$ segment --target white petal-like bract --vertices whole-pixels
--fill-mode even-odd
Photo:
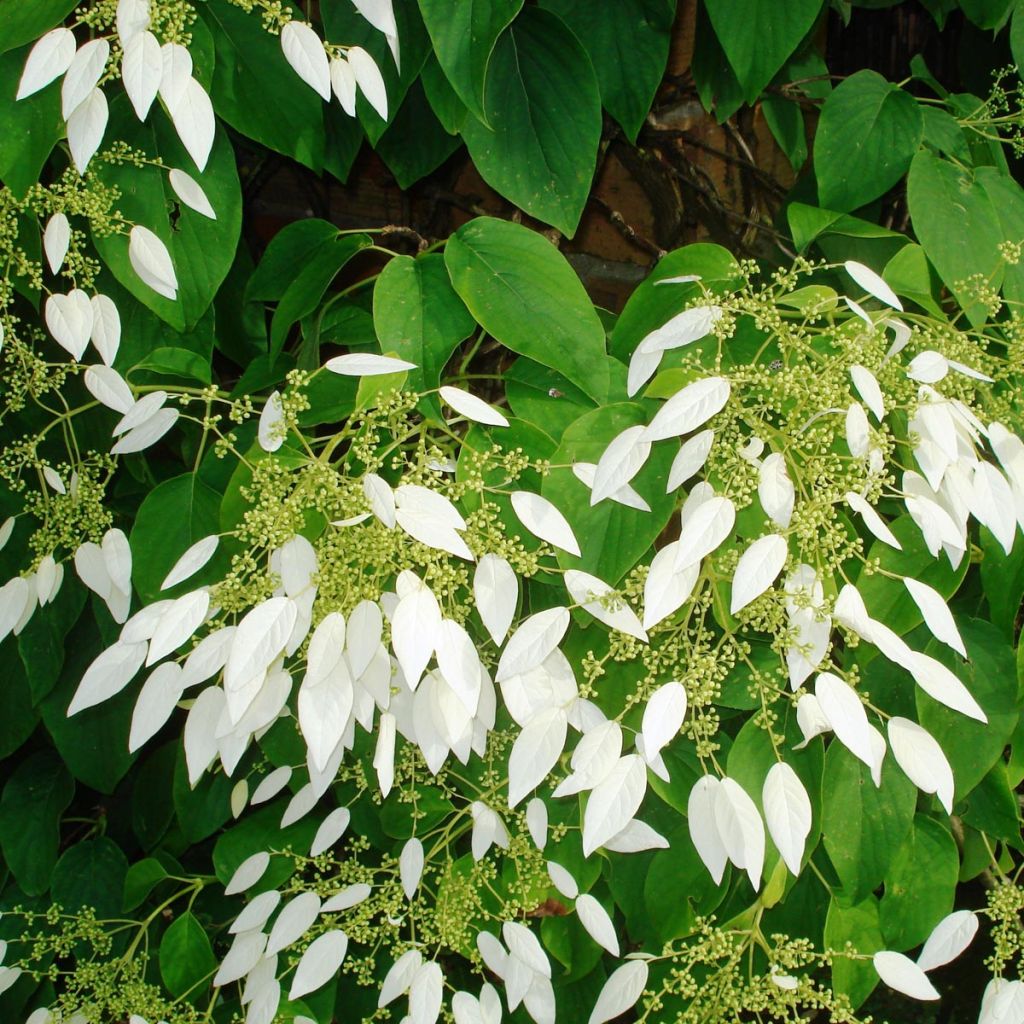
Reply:
[[[439,390],[439,394],[443,401],[459,414],[472,421],[487,425],[506,427],[510,426],[507,418],[483,400],[461,389],[451,386],[442,386]]]
[[[730,613],[734,615],[771,587],[782,570],[788,555],[788,548],[785,538],[778,534],[770,534],[760,538],[748,547],[741,556],[733,576]]]
[[[328,58],[322,41],[314,29],[308,24],[293,18],[281,29],[280,38],[283,53],[290,66],[302,80],[321,96],[323,100],[329,102],[331,97],[331,82]]]
[[[142,225],[135,225],[131,230],[129,238],[129,260],[134,270],[145,283],[160,295],[172,300],[176,298],[178,284],[170,254],[165,244],[154,232]]]
[[[799,875],[806,840],[812,823],[812,807],[805,788],[793,769],[786,762],[776,762],[769,771],[763,786],[762,801],[768,831],[792,875]]]
[[[202,187],[187,173],[177,168],[172,168],[168,175],[169,183],[181,202],[193,210],[210,219],[217,220],[216,213]]]
[[[385,83],[378,67],[372,56],[364,49],[358,46],[350,46],[347,52],[347,60],[359,89],[381,119],[386,121],[388,117],[388,103]]]
[[[75,57],[77,46],[74,34],[69,28],[59,27],[47,33],[38,40],[29,53],[19,83],[15,99],[20,100],[34,94],[67,71]]]
[[[884,304],[903,312],[903,306],[893,290],[877,273],[863,264],[856,261],[849,260],[844,263],[844,268],[851,278],[870,295]]]
[[[633,960],[618,967],[608,978],[604,984],[588,1020],[588,1024],[604,1024],[619,1017],[632,1008],[641,996],[647,983],[649,971],[648,965],[643,960]]]
[[[581,555],[579,545],[570,525],[561,511],[546,498],[531,492],[520,490],[512,492],[511,499],[513,509],[524,526],[535,536],[577,557]]]
[[[940,998],[939,994],[920,967],[903,954],[892,951],[885,950],[874,953],[873,964],[882,981],[891,988],[914,999],[925,1001],[936,1000]]]

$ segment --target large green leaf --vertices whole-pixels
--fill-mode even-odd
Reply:
[[[676,5],[675,0],[620,0],[597,7],[588,0],[542,0],[542,6],[556,13],[576,35],[588,52],[597,77],[604,107],[621,125],[630,141],[635,139],[653,102],[656,91],[665,71]]]
[[[335,277],[354,255],[371,244],[369,236],[361,234],[344,234],[336,233],[334,237],[323,242],[310,254],[304,265],[285,290],[275,310],[271,323],[270,346],[271,357],[275,358],[282,350],[289,331],[298,320],[312,312],[320,303]]]
[[[46,696],[57,682],[65,659],[65,638],[80,616],[86,600],[86,591],[77,579],[66,578],[57,596],[44,613],[33,616],[17,638],[18,651],[30,684],[33,701],[38,702]]]
[[[30,755],[14,768],[4,787],[0,803],[0,847],[5,861],[23,891],[30,896],[41,894],[47,889],[59,849],[61,816],[70,803],[75,789],[74,781],[55,752],[47,748]]]
[[[164,933],[160,943],[159,956],[160,973],[165,985],[174,997],[186,996],[194,999],[205,992],[207,979],[211,978],[218,965],[205,930],[199,920],[190,912],[186,911],[174,920]]]
[[[747,103],[752,103],[784,64],[813,26],[823,5],[822,0],[786,0],[785,4],[773,0],[705,0],[705,5],[718,39],[741,86]]]
[[[959,677],[986,714],[987,724],[969,718],[940,704],[918,688],[916,695],[920,723],[938,741],[953,769],[957,799],[968,794],[985,776],[1000,757],[1018,722],[1019,710],[1017,703],[1018,682],[1014,651],[995,625],[981,620],[958,618],[957,623],[970,659],[965,662],[956,653],[937,641],[930,642],[924,652],[943,663]]]
[[[914,157],[908,178],[907,197],[915,233],[942,280],[963,304],[968,318],[976,327],[987,318],[986,308],[976,301],[972,302],[962,283],[974,275],[979,275],[996,288],[1002,286],[1003,266],[998,247],[1003,238],[999,216],[989,196],[970,170],[923,150]]]
[[[999,222],[1003,240],[1017,244],[1024,238],[1024,190],[1009,174],[998,168],[983,165],[975,170],[977,183],[990,200]],[[1014,303],[1024,302],[1024,266],[1019,262],[1005,264],[1003,272],[1003,293],[1007,300]]]
[[[67,638],[65,661],[59,681],[40,706],[44,724],[69,771],[80,781],[101,793],[111,794],[127,772],[135,758],[128,750],[127,740],[138,684],[131,685],[114,697],[69,717],[67,708],[87,668],[104,646],[89,615],[83,615]]]
[[[523,0],[463,0],[454,4],[449,0],[419,0],[419,9],[430,36],[436,58],[447,79],[462,102],[478,119],[486,121],[484,105],[487,70],[496,43],[501,33],[512,21],[523,6]]]
[[[172,797],[178,824],[186,840],[193,844],[209,837],[231,818],[230,797],[234,782],[221,772],[205,773],[197,782],[195,788],[189,787],[188,772],[183,745],[179,745],[172,785]]]
[[[569,426],[584,413],[594,408],[594,404],[584,392],[555,371],[533,360],[521,357],[502,375],[509,406],[516,416],[542,430],[557,442]]]
[[[178,202],[165,170],[153,165],[97,164],[97,174],[104,183],[121,191],[118,208],[127,220],[152,230],[168,247],[179,284],[176,301],[162,297],[142,281],[129,262],[127,233],[93,237],[98,251],[119,282],[141,302],[179,332],[195,325],[211,304],[219,286],[231,268],[241,226],[242,203],[234,153],[225,133],[219,129],[204,173],[199,175],[167,119],[157,115],[140,124],[125,96],[111,103],[110,135],[164,162],[167,168],[182,168],[198,178],[218,217],[214,221]],[[173,228],[168,214],[178,210]]]
[[[822,108],[814,144],[814,161],[820,205],[833,210],[850,211],[883,194],[905,174],[919,145],[923,130],[923,122],[917,100],[872,70],[862,70],[850,76],[831,93]]]
[[[28,3],[23,0],[0,0],[0,53],[36,40],[49,30],[59,25],[66,16],[77,4],[79,0],[32,0]]]
[[[880,902],[880,922],[887,949],[907,950],[923,942],[940,919],[952,910],[959,870],[959,857],[956,844],[947,827],[936,820],[919,814],[886,873],[884,894]]]
[[[843,905],[834,898],[830,902],[826,918],[824,936],[826,948],[842,951],[849,942],[859,954],[871,954],[885,947],[880,927],[878,900],[873,896],[868,896],[864,901],[851,906]],[[832,965],[833,986],[837,993],[847,996],[854,1007],[858,1007],[878,984],[878,976],[871,962],[836,956]]]
[[[0,55],[0,114],[4,128],[0,135],[0,180],[18,196],[38,181],[43,167],[56,142],[64,133],[64,123],[61,117],[60,86],[55,82],[31,96],[18,101],[14,99],[29,47]],[[0,25],[4,24],[4,14],[0,12]],[[23,9],[32,5],[18,4]]]
[[[604,329],[582,284],[563,256],[542,236],[520,225],[491,218],[478,218],[461,227],[446,243],[445,261],[453,286],[476,320],[506,347],[557,370],[595,399],[606,398],[610,388]]]
[[[631,294],[611,333],[609,350],[625,363],[644,337],[693,303],[695,297],[702,295],[702,287],[712,292],[725,291],[739,284],[739,268],[735,258],[728,250],[714,243],[696,243],[671,252],[662,258],[651,272]],[[667,279],[698,274],[701,282],[660,284]]]
[[[5,658],[6,679],[0,692],[0,758],[5,758],[16,751],[33,732],[39,719],[39,711],[34,705],[33,693],[26,670],[14,650],[12,640],[0,649]]]
[[[867,897],[881,881],[912,823],[917,794],[916,788],[903,774],[888,754],[884,764],[880,788],[874,785],[868,768],[834,739],[827,752],[822,786],[823,800],[822,827],[825,848],[843,886],[841,897],[845,904],[859,903]]]
[[[398,256],[391,260],[379,276],[373,291],[373,314],[374,326],[382,351],[395,351],[400,357],[416,364],[417,369],[409,371],[409,386],[420,391],[438,388],[441,372],[457,346],[472,333],[476,325],[465,304],[453,288],[441,254],[427,254],[417,258]],[[434,398],[427,400],[435,416],[441,412]]]
[[[211,0],[196,7],[210,28],[215,43],[216,63],[212,86],[212,97],[216,111],[225,121],[242,134],[317,171],[322,168],[324,160],[324,135],[323,102],[313,90],[305,86],[285,60],[278,38],[263,30],[259,13],[249,14],[227,0]]]
[[[485,113],[486,123],[470,115],[463,124],[463,136],[481,177],[502,195],[534,217],[552,224],[569,237],[574,234],[587,199],[595,168],[602,126],[600,93],[592,65],[582,45],[558,17],[538,8],[526,8],[499,40],[488,71]]]
[[[583,557],[578,559],[559,551],[559,562],[565,566],[582,569],[613,585],[643,557],[667,523],[675,505],[675,495],[666,494],[664,484],[675,452],[672,445],[656,445],[644,468],[630,483],[646,500],[652,509],[648,513],[605,500],[591,507],[589,489],[577,479],[569,467],[575,462],[596,463],[611,440],[629,426],[647,421],[641,406],[629,403],[618,403],[597,409],[579,418],[564,433],[559,447],[550,460],[555,467],[544,479],[542,494],[556,505],[568,519],[580,544]]]
[[[161,597],[160,585],[167,574],[184,552],[199,539],[219,531],[219,513],[221,498],[198,474],[186,473],[160,484],[149,493],[139,509],[130,536],[130,544],[133,554],[133,579],[136,589],[144,601],[148,603]],[[191,590],[206,580],[201,572],[182,585]]]
[[[279,301],[300,270],[309,260],[312,254],[320,245],[337,237],[338,229],[334,224],[319,218],[307,218],[292,222],[279,230],[270,241],[245,287],[245,299],[253,301]]]
[[[51,894],[53,902],[60,905],[66,913],[72,913],[84,907],[92,907],[99,919],[115,917],[121,910],[125,880],[128,869],[127,859],[118,845],[105,835],[97,838],[84,840],[68,847],[54,868],[51,884]]]
[[[410,88],[392,121],[376,145],[376,150],[394,176],[401,189],[407,189],[441,165],[459,146],[459,139],[448,133],[428,101],[422,82],[418,80]]]

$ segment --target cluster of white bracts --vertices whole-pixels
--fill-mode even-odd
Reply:
[[[150,30],[149,0],[118,0],[116,31],[123,53],[121,69],[122,82],[138,118],[144,122],[158,94],[184,146],[200,171],[205,168],[214,139],[216,118],[208,95],[192,74],[192,60],[187,48],[170,42],[162,46]],[[18,100],[28,97],[62,76],[62,115],[67,123],[67,137],[76,169],[83,174],[102,141],[108,121],[108,103],[99,83],[106,72],[111,50],[107,38],[92,39],[79,46],[72,30],[60,26],[43,36],[29,53],[16,96]],[[183,202],[197,209],[210,206],[198,185],[183,172],[177,172]]]
[[[362,47],[349,45],[344,56],[329,57],[323,41],[309,23],[292,20],[282,28],[280,37],[283,55],[296,74],[326,102],[330,102],[333,92],[347,115],[355,116],[358,89],[381,119],[386,121],[388,117],[388,103],[385,82],[373,57]],[[396,66],[400,67],[400,51],[396,23],[391,0],[353,0],[355,6],[370,23],[385,35]]]
[[[148,606],[126,621],[120,638],[89,667],[68,712],[105,700],[126,686],[143,664],[155,667],[140,691],[132,724],[132,749],[160,729],[188,688],[204,683],[185,720],[185,751],[193,785],[216,758],[230,776],[250,743],[287,711],[295,670],[285,665],[310,638],[297,696],[297,721],[306,742],[309,782],[292,797],[281,823],[286,826],[310,811],[328,788],[359,727],[377,736],[373,763],[382,795],[392,789],[397,736],[418,747],[431,771],[484,750],[495,719],[498,692],[520,731],[510,751],[508,806],[514,809],[545,781],[562,756],[571,727],[580,734],[555,798],[588,793],[582,824],[584,854],[603,848],[627,852],[667,845],[663,837],[635,817],[646,793],[648,770],[669,777],[660,751],[680,732],[687,710],[686,689],[671,681],[651,695],[633,751],[622,727],[580,696],[572,666],[560,648],[570,623],[569,603],[528,615],[509,636],[520,596],[512,566],[494,553],[475,559],[462,535],[467,523],[446,496],[417,484],[393,487],[370,473],[362,481],[368,511],[332,526],[347,530],[371,519],[457,557],[476,562],[472,584],[476,609],[500,656],[492,680],[466,628],[445,616],[432,589],[410,570],[399,574],[394,592],[360,603],[348,617],[328,613],[311,633],[318,557],[309,541],[296,536],[269,556],[281,588],[231,626],[214,627],[181,662],[168,660],[217,615],[204,588]],[[808,564],[786,568],[795,492],[783,458],[755,440],[743,454],[758,467],[760,500],[773,529],[742,552],[733,580],[733,615],[783,580],[780,595],[797,640],[787,653],[791,685],[797,689],[816,673],[813,692],[802,695],[796,711],[805,740],[828,730],[879,778],[886,742],[855,691],[826,664],[833,619],[905,667],[931,697],[982,721],[985,714],[957,677],[939,662],[915,651],[867,611],[854,585],[845,586],[830,611],[822,581]],[[1024,444],[996,425],[986,431],[936,392],[927,394],[915,422],[919,438],[942,449],[952,428],[957,453],[936,477],[933,463],[905,498],[926,537],[956,562],[966,549],[966,517],[953,501],[961,475],[971,480],[968,515],[981,503],[997,537],[1007,532],[986,505],[1024,495]],[[796,772],[782,761],[768,771],[758,804],[734,779],[704,776],[690,793],[689,827],[696,849],[717,882],[730,861],[759,888],[768,835],[792,873],[800,872],[811,821],[810,800]],[[679,539],[657,553],[647,578],[642,619],[602,579],[574,569],[563,576],[570,603],[639,641],[690,597],[705,559],[732,536],[737,512],[731,500],[698,481],[682,506]],[[676,489],[700,472],[712,449],[715,431],[704,426],[729,399],[729,381],[716,377],[690,384],[665,404],[649,425],[629,428],[583,473],[595,499],[637,504],[629,485],[658,439],[682,438],[669,483]],[[245,979],[249,1024],[271,1019],[280,998],[276,956],[321,914],[344,909],[367,897],[369,888],[351,887],[328,900],[296,896],[264,933],[278,901],[267,894],[254,899],[236,924],[237,938],[218,975],[218,984]],[[555,1020],[550,967],[534,934],[518,922],[506,922],[501,937],[480,935],[481,955],[505,985],[509,1006],[522,1004],[538,1024]],[[888,724],[888,745],[908,777],[951,809],[954,779],[939,744],[915,723],[895,717]],[[908,994],[932,998],[924,972],[961,952],[977,924],[954,916],[939,924],[917,963],[887,950],[874,958],[883,979]],[[384,983],[380,1005],[407,994],[412,1024],[434,1024],[444,998],[442,969],[412,949],[396,962]],[[511,504],[526,530],[573,555],[581,550],[568,522],[550,500],[517,490]],[[86,582],[124,616],[130,585],[119,562],[100,545],[81,550],[75,563]],[[607,913],[553,860],[549,874],[595,941],[616,956],[619,944]],[[648,975],[645,963],[633,959],[610,975],[590,1021],[599,1024],[625,1011],[639,998]],[[335,929],[309,947],[291,993],[330,975],[344,957],[348,939]],[[940,595],[915,580],[906,585],[935,636],[963,654],[962,641]],[[509,842],[501,811],[478,801],[471,806],[473,856]],[[458,1024],[491,1024],[501,1011],[497,993],[487,985],[478,997],[458,992],[452,1004]],[[719,314],[712,306],[666,327],[649,356],[712,327]],[[864,411],[844,413],[850,453],[873,469],[877,458]],[[331,360],[331,371],[362,376],[409,367],[391,356],[351,355]],[[167,588],[185,581],[212,557],[218,540],[208,536],[187,550],[164,582]],[[424,868],[425,849],[416,837],[403,847],[399,873],[406,898],[414,899]],[[450,387],[442,397],[459,414],[501,427],[505,417],[473,396]],[[341,808],[326,819],[313,845],[321,853],[339,839],[349,819]],[[854,371],[852,384],[876,417],[885,411],[872,374]],[[536,797],[527,804],[527,824],[539,849],[547,842],[547,809]],[[281,437],[281,402],[268,402],[259,437],[270,450]],[[896,541],[882,519],[862,497],[846,496],[875,536]],[[288,784],[290,769],[277,769],[256,788],[251,802],[267,800]],[[266,855],[255,855],[228,890],[248,889],[263,872]],[[977,453],[986,433],[1010,480]],[[991,1006],[1018,997],[1005,985],[989,995]]]
[[[121,79],[138,119],[144,121],[158,95],[184,146],[201,173],[206,166],[215,137],[215,117],[209,96],[193,75],[190,51],[175,42],[161,45],[150,30],[149,0],[119,0],[115,25],[122,50]],[[72,30],[60,26],[43,36],[30,51],[20,80],[16,99],[29,97],[62,76],[62,115],[67,123],[67,137],[75,167],[83,175],[103,139],[108,119],[108,103],[99,83],[107,71],[111,48],[107,38],[92,39],[79,46]],[[52,293],[45,304],[45,321],[54,339],[77,361],[91,340],[107,369],[112,365],[120,338],[120,326],[114,304],[104,295],[89,296],[77,287],[66,294]],[[176,300],[178,283],[170,252],[159,236],[148,228],[138,224],[130,230],[128,252],[130,264],[146,285],[168,300]],[[43,232],[44,252],[52,274],[57,275],[63,265],[71,237],[71,225],[63,212],[52,215]],[[184,205],[206,217],[216,220],[216,213],[199,183],[182,169],[169,169],[169,185]],[[124,405],[126,385],[107,390],[117,403]]]

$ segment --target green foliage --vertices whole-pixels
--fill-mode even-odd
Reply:
[[[707,240],[665,252],[617,313],[597,308],[561,247],[578,229],[606,152],[635,143],[648,168],[692,97],[686,75],[663,80],[677,15],[673,0],[412,2],[236,0],[0,3],[0,226],[3,401],[0,419],[0,635],[8,666],[0,723],[0,1019],[105,1024],[330,1024],[337,1020],[594,1020],[866,1020],[879,1013],[878,980],[904,996],[928,995],[937,935],[997,992],[1019,995],[1021,958],[1022,598],[1024,195],[1012,174],[1024,137],[1017,78],[942,83],[916,59],[912,85],[860,69],[832,86],[819,46],[831,12],[820,1],[704,0],[697,8],[694,90],[719,120],[761,113],[797,176],[760,263]],[[262,174],[283,165],[344,179],[365,142],[407,189],[465,147],[480,174],[515,213],[467,220],[448,238],[425,238],[404,224],[356,231],[313,215],[284,226],[259,253],[244,222]],[[82,71],[33,67],[36,39],[59,26],[113,46],[85,103],[64,119],[60,95]],[[953,11],[1020,51],[1021,19],[1005,0],[926,3],[938,25]],[[131,67],[138,38],[165,52]],[[885,4],[831,4],[845,18]],[[158,97],[139,120],[140,81]]]

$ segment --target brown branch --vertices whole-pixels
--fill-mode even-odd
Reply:
[[[661,247],[641,234],[625,220],[623,216],[598,195],[594,194],[590,196],[590,200],[601,208],[610,222],[619,232],[628,241],[659,259],[666,255],[666,250]]]

